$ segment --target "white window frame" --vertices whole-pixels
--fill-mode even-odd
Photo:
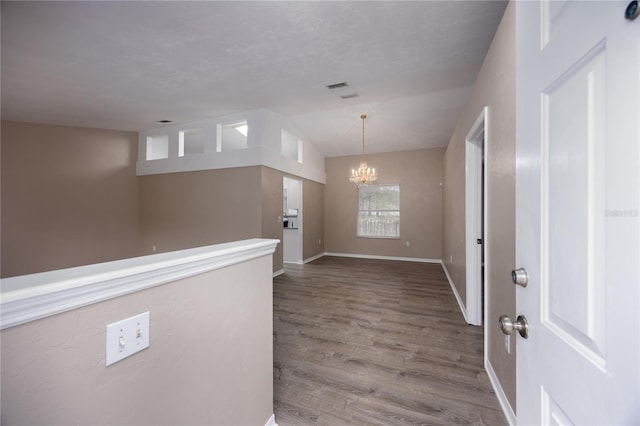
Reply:
[[[356,224],[357,234],[357,238],[391,239],[400,239],[401,206],[400,205],[400,184],[379,184],[377,185],[370,185],[358,188],[357,222]],[[392,235],[366,234],[361,232],[361,212],[397,212],[398,218],[397,235]],[[372,192],[377,188],[381,188],[383,187],[397,187],[398,195],[398,206],[397,210],[360,210],[361,201],[361,195],[365,192]]]

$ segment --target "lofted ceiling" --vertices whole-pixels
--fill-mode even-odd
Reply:
[[[156,121],[164,119],[185,122],[259,108],[272,110],[289,117],[325,156],[352,155],[361,151],[361,113],[367,113],[366,132],[367,152],[386,152],[446,145],[468,96],[506,6],[506,1],[353,1],[233,2],[144,1],[26,2],[1,1],[1,85],[2,119],[134,131],[163,126]],[[348,87],[329,91],[326,85],[347,81]],[[339,96],[354,93],[360,96],[345,99]]]

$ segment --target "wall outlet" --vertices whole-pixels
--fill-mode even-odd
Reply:
[[[156,252],[156,245],[152,245],[152,252]]]
[[[504,337],[505,347],[505,351],[508,353],[506,354],[510,354],[510,335],[505,335]]]
[[[450,254],[449,257],[449,262],[452,263],[452,254]]]
[[[406,241],[406,247],[410,247],[410,241]]]
[[[321,245],[321,239],[318,239],[318,245]]]
[[[138,315],[106,325],[106,366],[113,364],[146,348],[149,347],[149,326],[150,312],[148,311]]]

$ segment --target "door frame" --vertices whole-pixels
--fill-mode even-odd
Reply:
[[[304,183],[302,178],[296,176],[284,174],[283,177],[283,187],[286,180],[294,182],[298,185],[298,204],[297,229],[295,233],[295,259],[287,261],[284,257],[284,250],[285,242],[284,229],[283,232],[282,244],[283,248],[283,263],[298,264],[304,264],[304,233],[303,229],[304,225],[303,213],[303,204],[304,206],[303,197],[304,197],[303,190]]]
[[[487,248],[488,234],[487,219],[488,215],[486,167],[485,162],[485,178],[482,180],[482,164],[487,155],[489,143],[488,124],[488,112],[489,108],[485,106],[470,129],[465,139],[465,247],[466,269],[466,320],[470,324],[479,326],[488,322],[483,317],[483,310],[486,316],[487,309],[483,304],[483,282],[487,283],[488,269],[488,252]],[[478,244],[476,240],[481,233],[484,227],[482,249],[477,251]],[[484,253],[484,274],[482,274],[482,257]],[[481,201],[484,193],[484,203]]]

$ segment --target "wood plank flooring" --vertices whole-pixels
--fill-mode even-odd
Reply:
[[[440,265],[419,263],[331,257],[324,257],[303,266],[285,266],[285,273],[274,279],[274,411],[278,425],[439,425],[462,424],[497,425],[507,424],[483,367],[483,328],[466,325]]]

